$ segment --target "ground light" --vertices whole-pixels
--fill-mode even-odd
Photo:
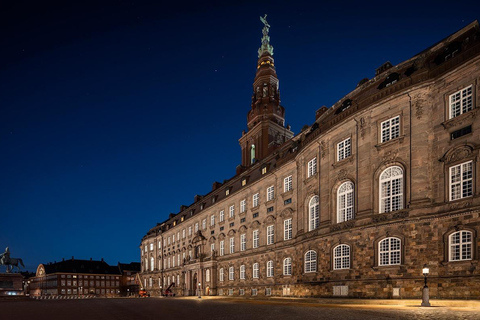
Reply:
[[[429,269],[427,265],[425,264],[422,270],[422,272],[424,276],[424,285],[422,295],[422,301],[421,306],[428,307],[430,307],[431,306],[429,302],[429,289],[427,285],[427,277],[429,273]]]

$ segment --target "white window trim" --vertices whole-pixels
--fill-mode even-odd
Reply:
[[[267,201],[269,201],[274,200],[275,195],[274,191],[274,187],[273,185],[267,188]]]
[[[304,272],[306,273],[310,273],[317,272],[317,255],[316,251],[312,250],[310,250],[306,252],[304,256]],[[307,261],[307,255],[309,255],[309,259]]]
[[[283,275],[292,275],[292,259],[289,257],[288,257],[283,260]]]
[[[253,230],[252,235],[252,240],[253,238],[252,245],[253,243],[252,247],[254,248],[258,248],[259,246],[259,230],[257,229],[258,230]]]
[[[267,226],[267,245],[271,245],[274,244],[274,225],[271,225]]]
[[[402,168],[398,166],[391,166],[382,171],[379,177],[379,212],[384,213],[391,212],[403,209],[404,197],[403,189],[404,187],[404,172]],[[395,180],[400,180],[400,193],[393,195],[392,192],[392,181],[397,181]],[[399,204],[398,208],[393,208],[392,198],[399,198]],[[385,183],[390,191],[388,195],[384,196],[382,193]],[[386,200],[388,200],[390,204],[390,210],[387,211]],[[389,176],[382,178],[385,175],[389,175]],[[390,173],[386,172],[390,169]],[[401,171],[401,175],[397,174]],[[397,170],[397,173],[393,172]]]
[[[351,156],[352,150],[351,142],[351,138],[350,137],[346,139],[345,139],[337,144],[337,161],[341,161]]]
[[[271,260],[267,262],[267,277],[273,277],[274,275],[274,270],[273,261]]]
[[[316,230],[319,226],[319,197],[315,195],[310,199],[308,209],[309,207],[309,231]]]
[[[292,180],[292,175],[285,177],[284,180],[284,192],[287,192],[293,189],[292,184],[293,178]]]
[[[333,248],[334,259],[333,264],[334,270],[350,269],[350,255],[351,249],[349,245],[344,244],[340,244]],[[344,249],[348,250],[348,252],[344,252],[346,251]]]
[[[308,168],[307,177],[309,178],[313,176],[317,173],[317,158],[315,157],[309,161],[308,164]]]
[[[381,132],[380,133],[380,137],[381,143],[384,143],[397,138],[400,137],[400,117],[399,115],[384,121],[380,123],[380,128]]]
[[[381,240],[378,244],[378,262],[379,266],[401,265],[402,261],[402,244],[401,239],[400,239],[396,237],[388,237],[386,238]],[[383,242],[386,242],[384,241],[388,241],[388,249],[382,251],[381,247]],[[382,253],[388,255],[388,262],[383,262],[382,259]],[[395,243],[399,243],[399,248],[397,249],[392,249],[392,242],[395,241]],[[393,261],[392,263],[392,257],[396,256],[397,253],[398,255],[398,261]]]
[[[337,193],[337,222],[339,223],[354,219],[354,204],[355,200],[354,195],[354,184],[350,181],[346,181],[339,186]]]
[[[252,204],[253,202],[253,207],[257,207],[259,204],[259,193],[257,193],[253,195],[253,197]]]
[[[452,166],[449,169],[449,200],[452,201],[470,197],[473,196],[473,161],[472,160]],[[453,171],[459,169],[459,173],[458,175],[460,179],[453,183]],[[453,189],[454,186],[458,186],[460,190],[459,191],[459,197],[453,198],[454,194]],[[469,185],[470,193],[464,196],[465,190],[465,182]],[[469,174],[469,178],[464,179],[465,174]],[[468,171],[465,170],[465,167],[469,167]]]
[[[259,263],[254,263],[252,267],[252,278],[256,279],[259,278]]]
[[[472,110],[474,108],[473,105],[473,87],[474,86],[470,85],[468,86],[463,88],[449,95],[448,101],[449,107],[449,119],[452,119]],[[457,103],[455,102],[459,102],[459,113],[456,115],[453,114],[453,103]],[[456,96],[458,93],[459,97],[460,95],[459,100],[452,101],[452,97]],[[470,91],[470,93],[465,96],[464,95],[464,91]],[[465,102],[469,104],[469,108],[465,108]],[[467,98],[467,101],[464,100]],[[466,109],[468,110],[463,110]]]
[[[285,220],[284,221],[284,240],[288,240],[292,239],[292,234],[293,230],[292,225],[292,218],[290,218]]]
[[[448,251],[449,261],[455,262],[458,261],[468,261],[473,259],[473,232],[466,230],[460,230],[449,235],[448,240]],[[453,247],[458,248],[459,254],[459,258],[454,260],[453,253],[454,255]],[[452,238],[458,234],[459,236],[459,243],[452,243]],[[464,240],[463,234],[469,234],[469,241]],[[466,255],[468,252],[468,256]]]

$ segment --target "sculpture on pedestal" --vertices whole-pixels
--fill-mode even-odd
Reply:
[[[19,270],[20,270],[20,266],[25,267],[23,263],[23,260],[19,258],[11,258],[10,255],[10,251],[8,247],[5,250],[5,252],[0,254],[0,266],[6,266],[6,272],[9,273],[13,270],[14,266],[15,267]]]

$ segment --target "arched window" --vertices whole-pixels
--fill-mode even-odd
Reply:
[[[459,232],[452,233],[449,237],[449,261],[453,261],[472,260],[472,232],[468,231],[457,231]]]
[[[210,270],[208,269],[206,269],[205,278],[206,282],[209,282],[210,280]]]
[[[271,260],[267,262],[267,277],[273,277],[274,275],[273,260],[272,262]]]
[[[155,265],[154,261],[154,257],[151,257],[150,262],[150,271],[153,271],[154,269],[154,265]]]
[[[401,265],[401,239],[393,237],[388,237],[390,238],[386,238],[379,242],[379,266],[396,265]]]
[[[258,263],[254,263],[253,266],[253,278],[259,278],[259,265]]]
[[[403,169],[397,166],[393,166],[384,170],[380,175],[379,187],[380,199],[380,208],[379,212],[384,213],[403,209]]]
[[[342,183],[338,189],[337,196],[337,221],[338,223],[346,221],[353,219],[354,209],[354,184],[350,181]]]
[[[309,250],[311,251],[306,252],[304,262],[305,260],[305,273],[316,272],[317,270],[317,253],[313,250]]]
[[[219,273],[219,281],[222,282],[224,281],[224,269],[222,268],[220,268]]]
[[[240,268],[240,279],[244,280],[245,278],[245,265],[241,265]]]
[[[229,268],[229,280],[234,280],[234,268],[233,266]]]
[[[349,269],[350,267],[350,246],[343,244],[337,246],[333,249],[334,253],[334,269],[336,270],[345,269]]]
[[[318,196],[313,196],[309,202],[309,231],[311,231],[317,228],[318,228],[319,222],[319,200]]]
[[[283,262],[283,274],[286,275],[291,275],[292,273],[292,262],[291,258],[285,258]]]

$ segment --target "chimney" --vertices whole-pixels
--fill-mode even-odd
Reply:
[[[74,256],[72,256],[72,260],[74,260]]]
[[[91,256],[90,261],[92,261],[92,257]]]
[[[66,261],[64,260],[66,259],[62,258],[62,262]]]
[[[103,256],[101,259],[102,262],[104,262]]]

